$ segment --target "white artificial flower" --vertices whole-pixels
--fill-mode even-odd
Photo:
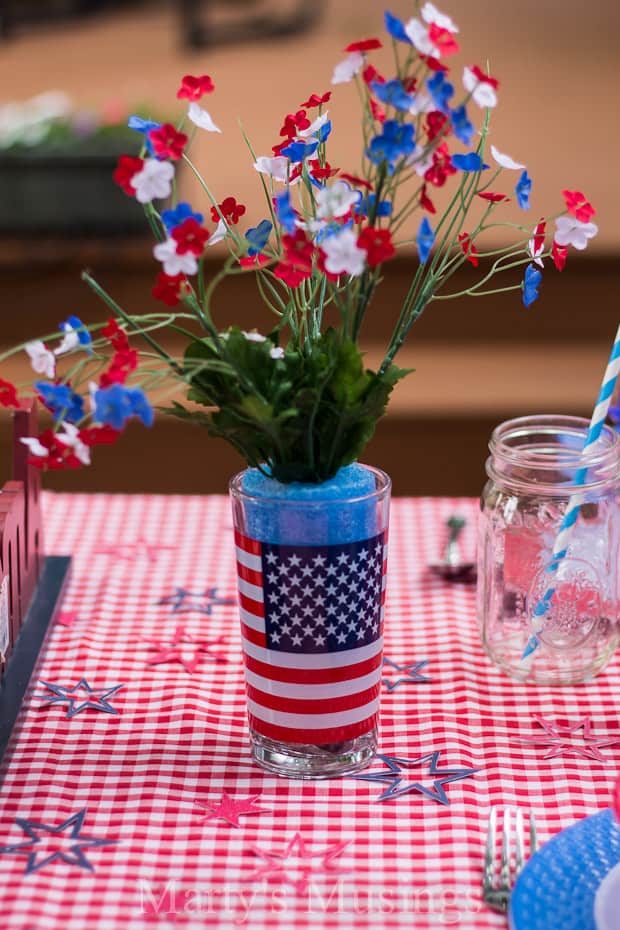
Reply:
[[[188,118],[198,127],[209,132],[215,132],[222,133],[221,129],[216,125],[208,111],[202,108],[196,101],[190,103],[188,110]]]
[[[254,167],[258,172],[269,176],[274,180],[285,183],[287,180],[287,169],[288,161],[285,156],[276,156],[272,157],[266,156],[260,156],[254,163]]]
[[[94,381],[90,380],[88,384],[89,392],[89,398],[91,413],[95,414],[94,413],[96,409],[96,395],[99,389],[99,385]]]
[[[345,229],[338,234],[327,237],[321,244],[321,248],[325,256],[325,269],[330,273],[335,275],[345,273],[355,277],[362,274],[365,268],[366,252],[357,245],[357,237],[354,231],[350,229]]]
[[[528,241],[528,251],[534,263],[540,267],[544,269],[544,264],[540,256],[544,250],[544,240],[536,250],[534,237]]]
[[[433,151],[429,149],[424,155],[424,147],[416,147],[413,153],[408,156],[405,162],[406,166],[413,167],[418,176],[423,177],[432,166],[433,162]]]
[[[351,188],[347,181],[337,180],[332,185],[321,188],[316,194],[317,212],[317,218],[335,218],[344,216],[361,198],[361,193]]]
[[[78,435],[79,431],[75,425],[64,421],[63,426],[65,432],[56,434],[57,440],[67,446],[72,448],[74,454],[83,465],[91,465],[91,455],[89,447],[79,439]]]
[[[30,358],[31,366],[36,373],[43,374],[50,379],[55,376],[55,355],[45,345],[42,341],[33,341],[25,344],[25,349]]]
[[[463,84],[466,91],[471,94],[474,101],[480,108],[492,108],[496,106],[498,101],[496,92],[492,84],[487,81],[480,80],[472,70],[466,66],[463,73]]]
[[[253,342],[261,343],[266,341],[266,337],[263,335],[255,331],[242,331],[242,333],[247,340]]]
[[[497,164],[506,169],[513,170],[521,170],[525,169],[525,165],[517,162],[508,155],[502,153],[493,145],[491,145],[491,153]]]
[[[448,15],[442,13],[430,2],[426,2],[421,11],[421,15],[425,22],[436,25],[440,28],[445,29],[452,33],[459,33],[459,28]]]
[[[419,52],[424,55],[428,55],[437,58],[441,55],[440,51],[432,42],[429,37],[429,29],[418,19],[414,17],[405,24],[405,33]]]
[[[145,159],[142,169],[132,177],[131,184],[136,191],[136,199],[141,203],[148,203],[155,199],[164,199],[170,196],[172,188],[172,181],[175,173],[173,165],[167,161],[163,161],[153,158]]]
[[[431,97],[423,93],[419,92],[413,96],[413,100],[408,112],[413,115],[417,115],[433,111],[437,108]]]
[[[556,226],[556,231],[554,240],[558,246],[567,246],[571,245],[578,250],[584,250],[587,246],[588,240],[596,236],[598,232],[598,226],[592,222],[584,223],[570,216],[561,216],[555,220]]]
[[[283,348],[279,346],[275,346],[270,349],[270,355],[272,359],[280,359],[284,358],[285,353]]]
[[[61,324],[62,329],[65,334],[61,342],[54,351],[55,356],[61,355],[73,350],[79,345],[79,339],[77,333],[67,321]]]
[[[221,219],[220,219],[216,228],[211,234],[207,243],[207,247],[213,246],[224,239],[228,233],[228,225]]]
[[[328,121],[328,111],[325,111],[312,122],[308,128],[302,130],[298,130],[297,135],[298,137],[306,139],[312,136],[320,130]]]
[[[197,273],[198,269],[198,263],[196,258],[193,254],[189,253],[181,255],[176,252],[177,242],[172,238],[168,238],[165,242],[155,245],[153,252],[155,258],[163,264],[163,269],[166,274],[173,276],[180,274],[193,275]]]
[[[358,51],[354,51],[349,54],[347,58],[337,64],[334,69],[331,83],[334,84],[346,83],[350,82],[353,78],[361,69],[364,64],[365,59],[364,54]]]
[[[38,457],[47,457],[49,453],[49,449],[42,445],[37,437],[23,437],[19,439],[23,444],[27,446],[31,454]]]

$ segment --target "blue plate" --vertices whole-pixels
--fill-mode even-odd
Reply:
[[[620,829],[609,810],[584,819],[553,837],[530,859],[516,882],[511,898],[509,919],[511,930],[595,930],[594,911],[594,899],[600,884],[610,870],[620,862]]]

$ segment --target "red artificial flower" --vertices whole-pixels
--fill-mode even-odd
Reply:
[[[122,433],[107,424],[99,426],[93,426],[81,429],[78,433],[78,437],[82,443],[90,447],[106,444],[113,444]]]
[[[333,169],[328,161],[322,167],[318,159],[308,159],[309,174],[316,180],[326,180],[334,176],[338,173],[339,169]]]
[[[269,263],[271,259],[268,255],[262,254],[258,254],[253,256],[244,256],[239,259],[239,265],[244,268],[255,267],[259,267]]]
[[[272,146],[272,152],[275,157],[282,155],[282,149],[286,148],[290,144],[291,140],[290,138],[286,138],[285,140],[278,144]]]
[[[499,86],[499,81],[495,79],[481,70],[478,66],[474,65],[469,66],[471,71],[480,82],[488,83],[496,90]]]
[[[416,91],[418,80],[414,77],[404,78],[403,84],[404,88],[407,93],[412,94]]]
[[[427,188],[426,184],[424,184],[421,191],[420,198],[420,204],[421,208],[432,214],[436,214],[436,208],[434,204],[427,194]]]
[[[420,55],[420,59],[425,62],[428,69],[434,72],[441,71],[445,73],[449,70],[447,66],[432,56]]]
[[[116,351],[127,351],[130,347],[127,335],[119,326],[115,318],[110,318],[106,326],[102,329],[101,333],[110,343]]]
[[[343,50],[348,53],[357,52],[365,52],[382,48],[383,46],[381,42],[378,38],[371,38],[362,40],[351,43]]]
[[[284,252],[283,258],[274,270],[274,275],[291,287],[297,287],[302,281],[311,277],[312,273],[314,251],[314,245],[306,236],[304,230],[297,230],[294,236],[286,235],[282,236],[282,244]]]
[[[554,239],[552,246],[552,259],[557,270],[561,272],[564,268],[566,263],[568,251],[568,247],[558,245]]]
[[[74,469],[82,467],[82,463],[73,452],[71,447],[62,443],[51,429],[47,429],[37,437],[42,446],[48,449],[48,456],[39,456],[31,455],[27,458],[29,464],[41,470],[59,470],[67,468]]]
[[[354,186],[359,186],[371,191],[373,190],[373,185],[368,181],[355,175],[350,174],[343,171],[340,175],[340,179],[344,180]]]
[[[178,255],[191,254],[199,258],[203,253],[206,243],[210,236],[210,232],[206,229],[193,217],[190,217],[181,224],[173,229],[171,236],[177,243],[176,250]]]
[[[502,193],[497,192],[484,191],[486,192],[480,192],[476,195],[488,201],[493,204],[503,202],[509,202],[510,198],[506,195]]]
[[[391,238],[391,232],[387,229],[375,229],[371,227],[367,227],[361,233],[358,238],[357,243],[359,247],[367,252],[367,262],[370,267],[375,267],[381,264],[395,255],[395,250]]]
[[[285,136],[289,139],[293,138],[297,135],[299,130],[307,129],[311,124],[309,119],[307,118],[305,109],[300,109],[294,114],[286,114],[283,125],[280,130],[279,135]]]
[[[386,117],[386,113],[384,109],[377,104],[375,100],[371,98],[369,101],[370,107],[371,112],[374,119],[381,123],[385,121]]]
[[[479,263],[476,247],[470,239],[469,234],[464,232],[458,236],[458,240],[461,244],[462,249],[467,261],[471,263],[474,267],[478,267]]]
[[[239,220],[246,212],[246,207],[238,203],[234,197],[230,196],[224,199],[219,205],[219,210],[225,219],[230,225],[234,225],[238,224]],[[216,224],[220,219],[220,215],[215,207],[211,207],[211,218]]]
[[[156,299],[161,301],[168,306],[173,307],[179,304],[181,297],[181,291],[183,286],[187,281],[185,274],[179,274],[171,276],[160,270],[156,283],[152,290],[152,296]]]
[[[429,141],[434,140],[437,136],[441,134],[448,121],[448,116],[440,111],[436,110],[428,113],[426,117],[426,121],[425,128]]]
[[[331,92],[327,92],[320,96],[313,93],[309,98],[309,99],[300,105],[303,108],[311,108],[318,107],[328,102],[331,98]]]
[[[534,254],[537,255],[544,247],[545,239],[546,223],[542,217],[534,230],[533,237],[533,246]]]
[[[19,401],[15,387],[12,383],[0,378],[0,406],[9,408],[12,407],[16,408],[19,407]]]
[[[568,211],[572,215],[579,221],[586,223],[590,221],[591,217],[597,212],[586,198],[584,194],[579,191],[562,190],[562,194],[564,197]]]
[[[138,354],[136,350],[130,349],[116,351],[107,370],[102,373],[99,380],[99,386],[102,388],[108,387],[114,384],[124,384],[129,374],[137,368],[138,362]]]
[[[431,23],[429,29],[429,39],[444,56],[449,56],[458,53],[460,48],[453,34],[448,30],[439,26],[435,23]]]
[[[433,153],[433,162],[430,168],[426,172],[424,176],[425,180],[437,187],[442,187],[449,176],[455,174],[457,169],[453,168],[447,144],[442,142]]]
[[[158,156],[175,160],[181,159],[184,147],[188,140],[187,135],[177,131],[175,127],[169,123],[165,123],[159,127],[149,131],[148,136],[153,148],[154,153]]]
[[[129,156],[125,155],[121,155],[118,160],[118,164],[113,176],[114,181],[119,185],[124,192],[130,196],[135,196],[136,191],[131,182],[134,176],[141,171],[144,165],[144,161],[142,158]]]
[[[369,64],[364,69],[362,72],[362,77],[365,83],[369,85],[374,82],[381,83],[385,83],[385,78],[379,73],[375,67]]]
[[[194,76],[187,75],[182,78],[181,86],[177,92],[177,98],[181,99],[185,98],[191,101],[197,101],[205,94],[213,92],[215,85],[209,75]]]

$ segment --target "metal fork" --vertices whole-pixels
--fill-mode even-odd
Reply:
[[[524,842],[525,835],[524,816],[520,809],[505,808],[501,823],[502,836],[501,845],[501,855],[497,857],[498,807],[492,807],[490,812],[485,852],[482,886],[484,903],[494,910],[506,913],[514,884],[525,863]],[[529,856],[537,850],[537,837],[534,815],[529,813]],[[514,844],[513,841],[513,814],[514,816]]]

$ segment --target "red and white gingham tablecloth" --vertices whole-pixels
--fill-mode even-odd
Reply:
[[[582,817],[606,807],[620,761],[620,743],[601,749],[604,762],[571,753],[545,760],[546,749],[522,741],[543,733],[533,716],[573,723],[589,715],[595,737],[609,740],[619,733],[620,664],[616,657],[604,674],[585,686],[558,689],[524,686],[503,676],[482,654],[476,622],[474,587],[439,581],[425,569],[445,544],[444,520],[455,511],[469,516],[464,548],[473,557],[477,503],[468,499],[396,499],[392,507],[384,652],[396,664],[420,662],[431,683],[406,683],[382,694],[381,752],[411,760],[440,749],[440,766],[478,769],[477,774],[445,785],[450,805],[445,807],[416,790],[385,802],[375,800],[384,786],[350,778],[310,782],[291,781],[262,772],[249,758],[237,606],[214,604],[210,615],[195,610],[174,614],[171,605],[157,603],[181,588],[198,594],[213,587],[222,599],[235,598],[235,560],[228,500],[224,497],[73,495],[48,493],[43,496],[47,552],[73,555],[72,579],[63,607],[70,625],[56,624],[37,678],[69,688],[84,677],[93,689],[124,685],[109,700],[117,715],[87,709],[67,719],[67,704],[44,701],[45,687],[39,684],[24,707],[0,795],[0,848],[30,842],[22,822],[58,826],[85,810],[78,836],[112,840],[109,844],[81,845],[68,828],[57,834],[39,830],[34,870],[28,871],[28,851],[0,853],[0,924],[4,930],[134,930],[156,926],[250,928],[459,927],[469,930],[505,927],[505,919],[484,908],[479,890],[487,813],[491,804],[515,804],[535,813],[542,841]],[[179,623],[191,634],[215,640],[226,661],[201,660],[192,674],[176,661],[148,664],[157,655],[148,638],[170,641]],[[258,795],[263,813],[241,816],[239,828],[205,815],[225,793],[237,799]],[[314,870],[306,887],[296,880],[298,833]],[[412,772],[422,785],[433,787],[427,764]],[[64,848],[68,853],[41,866],[44,856]],[[90,868],[74,863],[77,842]]]

